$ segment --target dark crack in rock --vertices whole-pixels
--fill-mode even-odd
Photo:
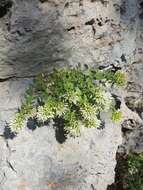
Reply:
[[[11,8],[13,3],[12,2],[11,0],[1,0],[0,3],[0,18],[4,17],[8,12],[10,8]]]
[[[143,96],[142,95],[138,97],[130,96],[131,97],[126,97],[125,100],[126,104],[129,108],[130,109],[133,111],[136,111],[142,118],[143,108]]]

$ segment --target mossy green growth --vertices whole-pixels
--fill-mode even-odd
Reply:
[[[120,71],[117,71],[114,75],[114,81],[117,86],[125,86],[127,82],[127,74],[125,72],[118,70]]]
[[[128,167],[127,184],[127,190],[143,190],[143,153],[139,154],[130,154],[128,157]]]
[[[99,80],[105,80],[103,81],[108,82],[116,85],[117,86],[125,86],[127,83],[127,76],[126,72],[125,72],[121,70],[119,70],[115,72],[111,70],[107,69],[109,70],[99,70],[99,69],[93,72],[95,72],[96,79]]]
[[[16,115],[14,120],[10,124],[10,126],[13,131],[17,131],[23,127],[26,120],[30,118],[35,118],[39,121],[45,122],[45,121],[57,118],[61,118],[65,121],[64,126],[65,131],[73,135],[79,135],[81,131],[86,127],[88,128],[95,127],[99,127],[101,122],[99,117],[101,112],[106,112],[112,109],[114,100],[112,96],[104,82],[105,80],[112,84],[122,84],[120,76],[115,80],[116,73],[110,70],[102,71],[91,69],[84,71],[79,67],[77,68],[68,68],[54,69],[47,77],[43,74],[39,75],[34,82],[29,88],[26,93],[26,96],[23,104],[20,110]],[[113,119],[119,117],[119,113],[116,113]],[[102,76],[98,76],[101,74]]]
[[[122,113],[119,109],[117,110],[113,109],[111,119],[113,120],[111,121],[117,122],[121,120],[122,118]]]

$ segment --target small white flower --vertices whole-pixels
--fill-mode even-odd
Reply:
[[[65,104],[61,102],[62,103],[58,103],[55,109],[56,111],[56,115],[60,116],[59,117],[66,113],[67,109],[68,111],[68,106]]]
[[[37,118],[40,120],[45,121],[49,119],[54,118],[54,113],[51,107],[47,104],[46,104],[43,106],[38,107]]]
[[[91,120],[86,120],[85,124],[87,125],[84,127],[91,128],[96,128],[100,127],[101,122],[97,117],[93,117],[95,118]]]
[[[81,134],[81,130],[83,130],[83,126],[84,127],[82,122],[80,120],[76,120],[72,122],[68,122],[70,123],[66,126],[65,130],[71,134],[71,135],[76,136],[77,136]]]
[[[105,91],[101,89],[98,89],[98,90],[95,95],[95,100],[97,105],[99,109],[99,111],[108,111],[110,108],[111,107],[113,98],[112,97],[110,93]]]
[[[97,107],[96,109],[95,105],[86,104],[82,107],[81,108],[80,110],[82,115],[84,119],[89,120],[91,120],[95,118],[97,114]]]
[[[14,132],[18,132],[19,131],[25,126],[26,120],[22,114],[18,112],[18,114],[17,112],[14,118],[10,120],[9,126],[12,131]]]

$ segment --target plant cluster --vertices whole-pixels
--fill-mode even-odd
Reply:
[[[117,109],[113,109],[111,118],[112,120],[112,121],[116,122],[121,120],[122,118],[122,111],[121,113],[120,109],[115,110]]]
[[[128,169],[127,184],[127,190],[143,190],[143,154],[130,154],[128,157]]]
[[[39,121],[45,122],[45,121],[56,118],[60,118],[64,119],[64,130],[73,135],[78,135],[84,127],[90,128],[93,127],[99,127],[101,122],[100,119],[100,113],[110,111],[108,110],[113,110],[112,118],[114,121],[120,119],[121,115],[119,111],[113,108],[114,100],[111,94],[108,89],[109,84],[113,85],[122,86],[126,84],[126,74],[122,71],[121,71],[103,70],[88,69],[85,71],[78,67],[79,68],[70,68],[54,69],[53,72],[46,76],[43,74],[39,75],[32,85],[27,90],[25,99],[21,108],[16,115],[14,120],[10,124],[10,126],[13,131],[17,131],[23,127],[27,118],[35,118]]]

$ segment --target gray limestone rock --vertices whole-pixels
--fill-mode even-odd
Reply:
[[[141,57],[142,45],[142,27],[140,19],[138,16],[139,4],[137,0],[129,0],[124,3],[118,0],[103,1],[93,1],[87,0],[81,1],[69,0],[71,1],[57,0],[50,1],[30,0],[13,0],[12,7],[8,10],[7,14],[0,18],[0,78],[5,78],[11,76],[25,76],[34,75],[42,71],[47,72],[53,68],[67,64],[74,65],[79,64],[77,63],[92,65],[100,65],[119,64],[123,65],[130,62],[137,61]]]
[[[139,120],[139,115],[133,112],[125,105],[128,96],[137,99],[142,96],[143,68],[142,70],[143,54],[143,37],[142,33],[143,29],[143,10],[142,1],[138,0],[101,0],[35,0],[1,0],[0,3],[0,135],[3,135],[4,127],[21,104],[23,97],[25,91],[32,78],[41,72],[48,72],[55,67],[60,67],[67,64],[72,65],[83,64],[96,67],[100,65],[107,65],[114,64],[121,67],[129,73],[129,84],[126,90],[122,94],[125,102],[122,107],[127,119],[133,118]],[[88,131],[78,138],[70,138],[62,145],[56,141],[54,129],[50,126],[37,129],[33,132],[29,130],[23,130],[17,137],[10,140],[6,140],[2,137],[0,137],[0,190],[83,190],[106,190],[108,184],[111,184],[114,180],[114,170],[116,163],[115,155],[118,145],[121,144],[121,132],[120,127],[116,126],[107,121],[105,129]],[[115,94],[119,95],[117,90]]]
[[[32,81],[32,79],[30,78],[28,79],[11,79],[11,80],[0,83],[0,134],[3,134],[4,128],[13,116],[16,111],[17,113],[18,108],[20,108],[22,100],[24,96],[25,92],[29,85]]]
[[[56,140],[55,135],[55,131],[52,124],[48,126],[41,127],[32,132],[26,128],[18,134],[18,136],[11,140],[7,140],[9,151],[3,150],[2,158],[3,162],[1,165],[1,176],[5,175],[5,180],[0,186],[2,190],[21,190],[19,189],[35,190],[91,190],[89,189],[105,190],[109,184],[113,183],[114,179],[114,168],[116,164],[114,156],[115,156],[118,144],[120,144],[122,139],[120,133],[120,127],[113,125],[110,121],[103,130],[95,129],[87,129],[83,132],[81,136],[75,138],[69,137],[63,144],[59,144]]]

